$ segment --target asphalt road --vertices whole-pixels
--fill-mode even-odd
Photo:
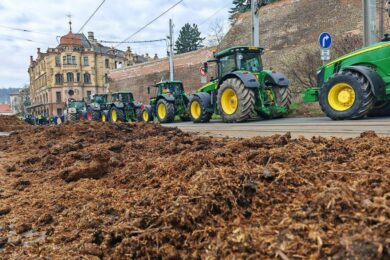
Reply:
[[[319,117],[317,118],[290,118],[262,121],[260,120],[243,123],[229,124],[216,120],[206,124],[195,124],[191,122],[183,122],[170,124],[164,126],[177,127],[183,131],[192,132],[196,132],[203,135],[219,137],[229,136],[230,137],[248,138],[258,136],[270,136],[276,134],[284,134],[289,131],[293,137],[303,136],[309,138],[314,136],[333,137],[341,137],[346,138],[359,136],[362,132],[374,130],[379,136],[390,136],[390,117],[386,118],[369,118],[360,120],[340,121],[334,121],[325,117]]]

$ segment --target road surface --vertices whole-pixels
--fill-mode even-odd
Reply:
[[[341,137],[346,138],[359,136],[362,132],[369,131],[374,131],[381,136],[390,136],[390,118],[372,118],[360,120],[340,121],[334,121],[325,117],[320,117],[316,118],[291,118],[261,121],[252,121],[244,123],[229,124],[223,123],[219,120],[215,120],[207,124],[194,124],[191,122],[184,122],[168,124],[164,126],[177,127],[183,131],[192,132],[196,132],[205,135],[219,137],[229,136],[230,137],[248,138],[258,136],[270,136],[276,134],[284,134],[289,131],[294,138],[301,136],[308,138],[315,136],[332,137]]]

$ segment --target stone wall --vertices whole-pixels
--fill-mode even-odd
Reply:
[[[157,61],[145,63],[122,69],[114,70],[110,72],[110,92],[119,91],[132,91],[136,100],[146,102],[149,98],[147,91],[147,87],[153,85],[158,82],[169,79],[169,62],[168,57]],[[177,55],[175,57],[175,79],[183,81],[186,92],[190,93],[202,86],[199,70],[203,63],[212,57],[212,53],[213,49],[209,48],[185,54]]]

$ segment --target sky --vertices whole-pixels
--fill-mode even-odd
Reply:
[[[37,57],[37,48],[41,48],[43,52],[58,45],[58,36],[67,34],[69,30],[69,20],[67,16],[71,14],[73,32],[77,32],[103,0],[33,0],[0,0],[0,54],[2,58],[0,65],[0,88],[18,88],[23,86],[29,81],[28,70],[31,55]],[[86,36],[88,31],[93,31],[97,40],[122,41],[179,1],[180,0],[107,0],[82,31]],[[176,39],[181,28],[186,22],[198,24],[203,37],[207,37],[210,33],[210,28],[215,22],[223,23],[226,32],[229,26],[228,15],[229,8],[233,5],[231,0],[184,0],[182,3],[138,34],[129,41],[140,41],[166,38],[169,33],[169,18],[173,19],[175,25],[174,36]],[[149,53],[151,57],[156,53],[161,57],[166,56],[166,42],[161,42],[144,44],[130,44],[134,52],[141,54]],[[123,44],[118,48],[125,50],[129,44]],[[14,30],[9,28],[28,30],[29,32]],[[117,44],[104,44],[109,46]]]

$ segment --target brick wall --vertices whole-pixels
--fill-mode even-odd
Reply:
[[[136,100],[145,102],[149,100],[149,96],[147,93],[147,87],[163,80],[169,80],[169,60],[166,58],[160,60],[142,64],[122,69],[111,71],[109,76],[110,78],[110,90],[111,92],[123,90],[124,91],[132,91]],[[203,63],[212,57],[212,53],[213,49],[209,48],[185,54],[177,55],[175,57],[175,79],[183,81],[186,92],[190,93],[202,86],[199,70]]]

